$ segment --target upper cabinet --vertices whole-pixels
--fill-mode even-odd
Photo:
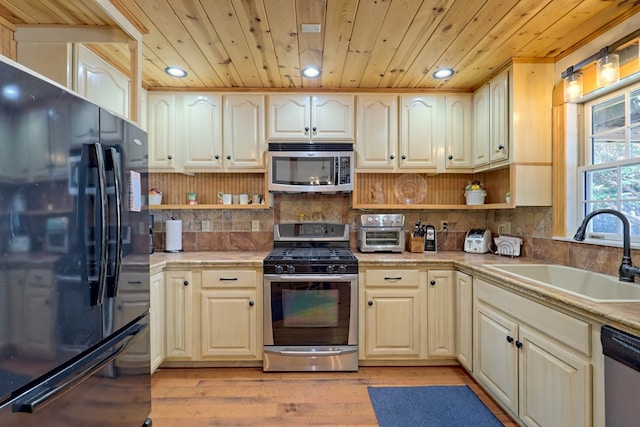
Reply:
[[[268,105],[268,139],[273,141],[284,140],[309,141],[352,141],[354,137],[355,100],[353,95],[302,95],[270,95]]]
[[[443,172],[458,168],[471,168],[472,136],[471,130],[472,112],[471,95],[464,94],[456,95],[435,94],[414,96],[374,95],[358,95],[357,126],[357,139],[356,143],[358,172],[425,172]],[[398,118],[398,98],[400,105]]]
[[[476,91],[473,96],[474,116],[473,131],[474,135],[473,166],[479,167],[507,160],[509,155],[509,69],[497,76],[488,83]]]
[[[149,149],[150,155],[149,164],[151,171],[162,172],[255,172],[264,170],[264,96],[246,94],[219,95],[203,93],[173,93],[151,92],[148,96],[148,106]]]

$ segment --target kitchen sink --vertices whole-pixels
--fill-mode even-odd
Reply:
[[[598,302],[623,302],[640,301],[640,284],[628,283],[619,281],[618,277],[562,265],[546,264],[489,264],[485,267],[497,270],[573,294]]]

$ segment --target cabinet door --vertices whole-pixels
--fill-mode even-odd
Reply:
[[[311,139],[319,141],[323,140],[352,141],[354,138],[354,99],[353,95],[313,95],[311,103]]]
[[[270,95],[268,98],[268,138],[271,140],[299,140],[297,141],[309,140],[311,136],[311,125],[310,121],[311,113],[311,98],[307,95]]]
[[[499,313],[479,300],[476,307],[474,347],[475,351],[474,368],[477,379],[492,392],[495,397],[516,414],[518,409],[518,352],[514,343],[517,339],[517,324],[509,318]]]
[[[55,304],[53,298],[53,290],[50,286],[46,287],[42,287],[28,283],[24,291],[22,336],[20,348],[27,354],[32,354],[40,356],[44,355],[48,355],[52,357],[55,355],[55,346],[53,329],[55,324]]]
[[[227,169],[240,172],[247,169],[252,171],[259,170],[264,170],[265,165],[264,156],[265,149],[264,124],[264,95],[226,95],[225,99],[224,122],[224,143],[225,163]]]
[[[128,78],[123,74],[101,58],[96,55],[83,45],[79,44],[76,49],[76,64],[77,74],[75,91],[96,104],[125,117],[129,117],[129,101],[130,83]]]
[[[398,138],[397,133],[397,96],[389,95],[362,95],[358,97],[356,150],[357,154],[356,167],[360,169],[378,169],[393,170],[396,164]]]
[[[457,339],[456,344],[456,355],[459,362],[469,371],[473,371],[473,346],[472,315],[473,311],[472,307],[473,289],[473,277],[467,274],[458,271],[455,276],[456,280],[456,335]]]
[[[428,272],[427,301],[427,353],[428,357],[446,357],[453,356],[455,352],[455,326],[454,297],[455,286],[454,279],[455,271],[449,270],[434,270]]]
[[[166,326],[165,319],[165,301],[164,294],[165,290],[163,273],[157,273],[150,277],[150,340],[151,362],[151,374],[157,369],[164,360],[165,356],[165,330]]]
[[[519,404],[519,417],[526,425],[547,426],[555,425],[570,426],[592,426],[591,407],[591,375],[590,364],[571,353],[559,345],[524,326],[520,326],[519,339],[521,343],[519,371],[520,377]]]
[[[416,359],[422,356],[420,327],[421,311],[421,301],[424,297],[423,286],[410,289],[366,289],[365,294],[365,340],[364,344],[365,358],[374,357],[387,357],[405,359]]]
[[[433,169],[437,168],[438,145],[444,137],[442,124],[444,119],[443,110],[444,98],[436,95],[431,96],[401,96],[401,107],[400,116],[401,122],[399,162],[399,168]]]
[[[445,160],[446,168],[470,168],[472,165],[472,104],[470,95],[448,95],[446,98],[446,115],[445,119],[446,133],[445,137],[446,145]]]
[[[257,293],[255,289],[207,289],[201,292],[201,335],[202,357],[211,358],[247,358],[258,359],[257,300]]]
[[[192,273],[189,271],[166,271],[165,275],[166,297],[166,342],[167,346],[166,351],[167,358],[188,359],[193,358],[193,292]]]
[[[223,162],[222,137],[222,96],[191,93],[183,95],[183,132],[185,148],[184,170],[192,170],[209,171],[222,168]]]
[[[122,289],[118,294],[116,310],[116,325],[124,325],[126,320],[133,318],[146,310],[149,306],[149,294],[146,292],[122,292]],[[150,339],[141,339],[136,341],[128,352],[117,360],[117,366],[120,367],[150,369],[149,362],[151,356]],[[149,328],[143,333],[150,334]],[[149,322],[149,317],[146,321]]]
[[[473,96],[473,135],[474,139],[473,148],[473,166],[477,167],[485,165],[489,163],[490,138],[491,127],[490,110],[490,88],[488,83],[476,91]]]
[[[176,96],[172,94],[160,93],[152,93],[148,95],[148,134],[149,166],[150,170],[163,171],[167,172],[176,171],[177,167],[176,150]]]
[[[490,82],[490,108],[491,112],[490,139],[490,150],[489,154],[491,163],[508,159],[509,151],[509,72],[505,71]]]

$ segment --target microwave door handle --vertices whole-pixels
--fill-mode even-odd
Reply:
[[[122,241],[122,180],[120,170],[120,164],[118,152],[114,147],[105,150],[106,156],[105,166],[108,171],[113,174],[114,206],[108,203],[107,208],[115,213],[115,242],[109,243],[113,236],[109,236],[107,245],[115,245],[114,251],[107,250],[107,263],[108,267],[106,280],[107,292],[107,296],[112,298],[117,296],[119,279],[120,275],[123,248]],[[112,255],[114,259],[109,259]],[[108,230],[113,229],[109,226]],[[109,214],[108,218],[112,218]]]
[[[90,295],[90,304],[93,306],[101,304],[103,300],[104,287],[106,275],[106,196],[104,162],[102,146],[98,143],[84,144],[82,149],[78,183],[78,233],[78,250],[81,255],[81,278],[83,282],[88,284]],[[90,170],[96,170],[96,182],[95,195],[97,199],[90,203],[87,197],[89,190],[89,174]],[[94,224],[92,224],[94,229],[93,244],[88,244],[87,238],[88,234],[87,217],[89,213],[93,214]],[[87,253],[93,248],[97,259],[90,258]],[[92,270],[89,265],[96,265]],[[88,212],[91,204],[92,210]]]

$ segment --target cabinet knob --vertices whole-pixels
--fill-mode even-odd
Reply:
[[[230,154],[229,156],[228,154],[226,157],[227,160],[230,160],[231,158]]]
[[[517,348],[520,348],[518,349],[522,348],[523,344],[522,342],[518,341],[515,342]]]
[[[430,283],[433,287],[436,283],[436,281],[435,280],[431,280]]]
[[[309,131],[309,127],[305,127],[304,130],[304,134],[307,135],[308,135]]]
[[[254,301],[249,301],[249,306],[252,307],[255,305]]]
[[[317,133],[317,127],[313,127],[312,130],[313,134],[316,135]]]
[[[406,160],[407,158],[407,156],[406,155],[402,155],[401,158],[402,160]]]
[[[498,148],[499,150],[503,150],[505,148],[504,145],[499,145]]]
[[[396,158],[395,157],[394,155],[390,155],[390,159],[392,160]]]
[[[189,283],[186,279],[183,283],[184,286],[188,286],[189,284]]]
[[[215,157],[214,158],[215,160],[219,160],[220,158],[221,157],[217,154],[213,156]]]
[[[510,336],[506,336],[508,337],[506,339],[508,343],[512,343],[514,340],[514,338]]]
[[[370,306],[374,305],[373,304],[373,301],[368,301],[367,305],[368,304]]]
[[[453,160],[453,156],[451,155],[449,155],[448,158],[449,160]]]
[[[168,157],[167,155],[168,160],[172,160],[173,158],[173,156],[169,154]]]

